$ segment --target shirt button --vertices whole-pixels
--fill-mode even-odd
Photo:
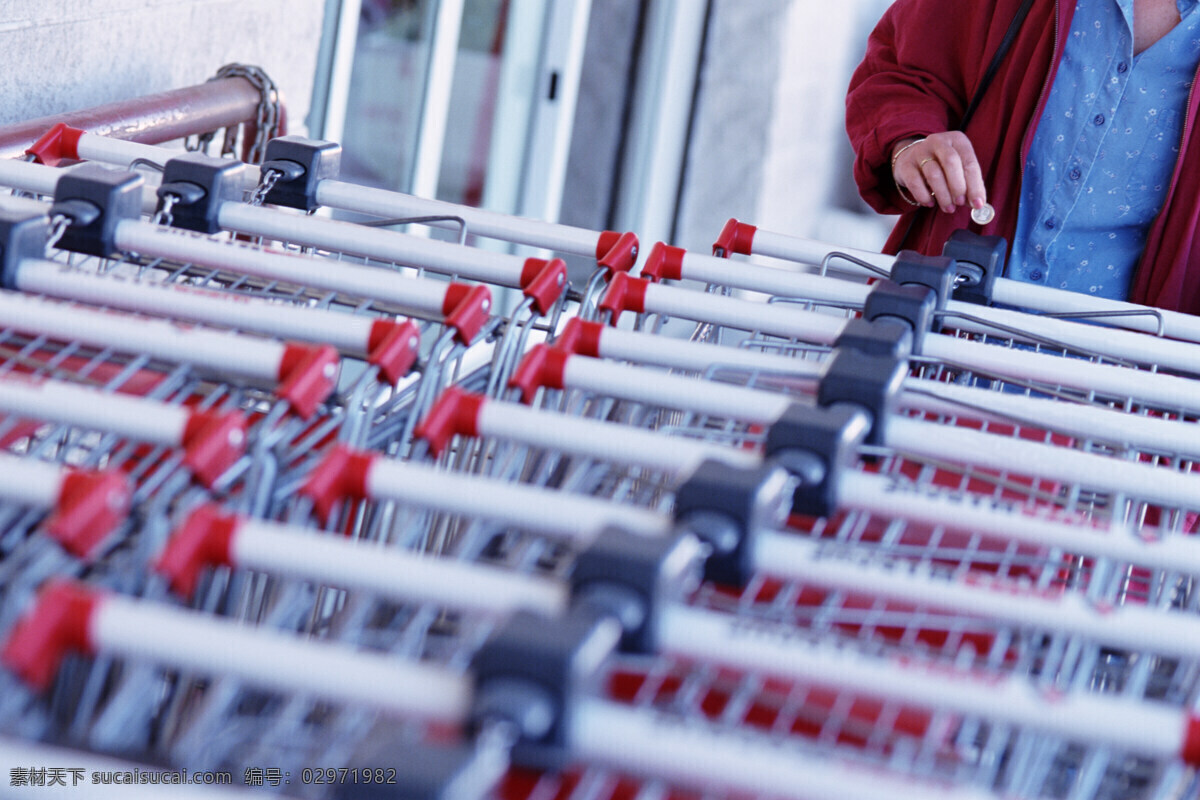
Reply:
[[[1128,62],[1122,61],[1117,65],[1117,69],[1118,73],[1123,73],[1127,72],[1128,68]]]
[[[1094,124],[1098,126],[1103,125],[1105,121],[1105,116],[1102,114],[1097,114],[1094,118]]]
[[[1029,278],[1034,281],[1040,281],[1043,276],[1041,270],[1033,269],[1029,274]]]
[[[1054,229],[1056,225],[1055,219],[1051,218],[1045,219],[1044,226],[1048,229]]]
[[[1079,180],[1081,177],[1081,170],[1077,168],[1073,168],[1069,173],[1070,180]]]

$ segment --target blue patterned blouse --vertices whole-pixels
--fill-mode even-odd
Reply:
[[[1140,55],[1133,55],[1133,0],[1078,0],[1068,41],[1026,161],[1019,214],[1008,278],[1115,299],[1125,299],[1148,231],[1163,202],[1178,155],[1188,95],[1200,56],[1200,14],[1194,13],[1200,0],[1176,0],[1183,21]]]

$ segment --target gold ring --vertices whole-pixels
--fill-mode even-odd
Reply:
[[[931,157],[927,157],[919,162],[919,169],[924,167],[925,164],[935,160]]]

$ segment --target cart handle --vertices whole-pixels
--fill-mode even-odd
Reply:
[[[42,591],[32,609],[21,618],[6,641],[0,658],[36,689],[48,689],[67,653],[106,654],[243,680],[268,689],[310,693],[339,702],[375,705],[388,712],[414,715],[455,726],[466,720],[470,708],[472,689],[469,679],[448,669],[378,653],[363,652],[340,644],[310,640],[277,629],[248,627],[237,621],[127,597],[74,582],[55,580]]]
[[[34,609],[16,623],[0,652],[0,660],[26,683],[39,691],[44,691],[51,685],[66,655],[73,652],[91,653],[95,650],[91,629],[91,621],[101,600],[89,590],[76,583],[58,579],[50,582],[39,593]]]
[[[420,334],[419,328],[412,320],[377,320],[372,323],[369,335],[367,351],[367,362],[379,368],[382,375],[393,385],[397,383],[410,372],[417,360],[419,354]]]
[[[433,557],[428,553],[397,548],[380,548],[334,536],[312,536],[310,529],[228,513],[215,503],[208,503],[193,510],[173,532],[153,568],[168,579],[172,589],[182,597],[192,598],[205,569],[219,566],[238,567],[363,591],[397,600],[439,604],[496,617],[523,609],[555,617],[568,609],[568,584],[558,579],[534,576],[458,559]]]
[[[0,454],[0,496],[3,502],[48,511],[43,530],[69,553],[80,558],[89,558],[96,546],[126,519],[131,505],[132,495],[130,478],[115,470],[93,470],[67,467],[29,457]]]
[[[414,429],[414,438],[426,441],[434,457],[439,457],[452,439],[457,435],[475,437],[479,435],[479,416],[486,399],[483,395],[470,393],[456,386],[451,386],[442,392],[425,416]]]
[[[555,303],[567,288],[567,266],[561,258],[545,259],[531,258],[526,261],[520,277],[520,287],[524,295],[533,301],[534,306],[540,314],[545,315],[551,311]]]
[[[340,363],[338,351],[330,345],[319,346],[296,344],[288,344],[280,363],[276,394],[290,405],[295,412],[305,419],[311,418],[317,408],[335,389]]]
[[[240,410],[222,413],[209,411],[191,413],[183,433],[182,442],[185,452],[184,462],[205,488],[212,488],[218,479],[230,469],[245,452],[249,421]]]
[[[520,390],[522,403],[533,404],[538,388],[547,388],[560,389],[564,388],[564,373],[567,361],[571,354],[568,350],[543,344],[537,344],[523,358],[510,379],[508,387]]]
[[[639,314],[645,312],[645,301],[646,291],[651,282],[644,279],[631,277],[628,273],[617,273],[610,279],[608,287],[599,304],[599,309],[610,313],[610,324],[615,327],[622,312],[627,311],[632,311]]]
[[[665,280],[682,280],[683,262],[686,251],[682,248],[667,245],[660,242],[654,245],[641,271],[642,277],[656,283]]]
[[[712,248],[714,256],[727,258],[732,254],[751,255],[754,237],[757,230],[756,226],[738,221],[736,218],[730,218],[724,226]]]
[[[79,470],[65,471],[55,508],[45,525],[46,532],[63,546],[66,551],[81,558],[90,558],[99,544],[128,517],[132,501],[132,489],[129,478],[119,472]]]
[[[612,273],[630,271],[636,263],[639,252],[639,239],[633,232],[618,233],[611,231],[603,231],[599,238],[596,251],[597,264]]]

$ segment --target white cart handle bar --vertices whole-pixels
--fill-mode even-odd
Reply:
[[[1015,330],[1027,334],[1026,341],[1054,341],[1075,349],[1142,364],[1149,364],[1196,373],[1200,372],[1200,338],[1186,342],[1149,336],[1142,333],[1085,324],[949,299],[945,304],[944,326],[974,333],[1021,336]],[[811,300],[816,302],[862,308],[871,290],[870,286],[826,276],[802,273],[686,252],[680,248],[656,244],[640,275],[651,280],[691,280],[760,292],[778,297]],[[1189,316],[1197,331],[1200,337],[1200,326]]]
[[[1065,514],[1039,517],[1016,503],[1001,502],[982,495],[956,493],[946,490],[919,491],[892,478],[849,469],[834,481],[835,503],[840,509],[867,511],[877,516],[950,527],[1041,547],[1058,546],[1065,550],[1161,569],[1200,574],[1200,544],[1187,535],[1147,541],[1135,537],[1121,525],[1102,529],[1081,517]],[[629,426],[528,409],[450,388],[438,399],[413,434],[426,441],[435,455],[441,453],[456,435],[499,439],[574,455],[664,470],[681,482],[705,459],[715,459],[736,467],[761,466],[759,451],[682,439]],[[695,380],[676,376],[652,375],[630,380],[629,385],[651,389],[644,393],[618,391],[608,394],[642,402],[696,410],[691,398],[709,397],[707,384],[701,392]],[[1040,470],[1063,449],[1022,441],[1011,460],[1038,464]],[[988,450],[984,433],[967,438],[971,451],[925,445],[937,458],[961,462]],[[919,422],[901,434],[915,442],[939,439]],[[1142,486],[1154,484],[1164,473],[1139,469],[1136,478]],[[751,400],[740,407],[753,406],[753,400],[782,401],[778,396],[742,389]],[[602,370],[615,365],[584,358],[581,373],[592,367]],[[721,416],[742,419],[750,418],[736,406],[722,410]],[[1123,488],[1117,476],[1100,478],[1113,490]],[[1091,471],[1102,473],[1112,464],[1100,460]],[[680,390],[674,398],[666,399],[671,382]],[[998,467],[999,461],[982,456],[983,465]],[[758,418],[760,424],[772,424],[778,416]],[[1064,460],[1060,469],[1079,477]],[[1171,499],[1188,502],[1185,490]],[[787,402],[776,408],[781,413]]]
[[[985,584],[975,580],[930,580],[929,576],[901,574],[896,570],[819,558],[821,544],[792,534],[758,530],[751,552],[755,572],[866,594],[875,594],[1023,627],[1032,626],[1122,647],[1189,658],[1200,658],[1200,617],[1133,606],[1097,607],[1079,595],[1042,593],[1008,583]],[[319,514],[328,517],[339,502],[350,500],[393,501],[416,507],[497,520],[549,537],[586,545],[612,525],[643,536],[664,536],[674,527],[669,515],[585,497],[564,497],[564,492],[477,476],[449,474],[432,466],[401,462],[375,454],[337,446],[314,468],[300,493],[312,500]],[[939,508],[928,504],[925,512],[941,523],[960,515],[967,526],[989,513],[982,502],[971,504],[949,495]],[[906,502],[905,513],[924,501],[883,488],[879,496]],[[1027,517],[1018,510],[1011,510],[1006,524],[1022,525]]]
[[[218,242],[204,237],[135,220],[125,220],[117,224],[115,242],[121,251],[168,259],[331,291],[392,304],[424,318],[442,318],[447,326],[455,330],[458,340],[467,345],[475,338],[492,312],[492,295],[486,286],[414,278],[375,268],[338,264],[333,268],[328,260],[275,252],[243,244]]]
[[[538,345],[531,349],[514,372],[509,385],[519,390],[525,402],[532,403],[539,388],[576,388],[625,397],[617,387],[627,380],[642,380],[643,375],[615,366],[571,369],[571,384],[565,383],[567,367],[574,355],[702,373],[729,371],[748,378],[756,374],[779,377],[794,392],[815,396],[826,369],[825,363],[784,355],[666,337],[608,327],[574,318],[567,322],[552,346]],[[906,376],[897,402],[902,409],[1009,424],[1030,420],[1033,426],[1064,433],[1078,439],[1094,439],[1121,444],[1133,449],[1200,459],[1200,428],[1189,422],[1129,413],[1107,407],[954,384],[911,376]],[[702,396],[693,397],[693,402],[709,402],[712,414],[721,414],[734,403],[740,404],[742,418],[752,420],[776,420],[781,406],[756,394],[747,394],[743,387],[710,380]],[[640,385],[635,390],[650,393],[655,386]]]
[[[1193,508],[1200,504],[1200,475],[1053,445],[893,414],[886,420],[874,420],[882,432],[881,444],[903,454],[1052,479],[1169,506]],[[553,385],[559,388],[585,388],[603,397],[614,397],[763,425],[776,423],[791,403],[786,396],[758,389],[719,384],[581,356],[555,358],[553,353],[534,350],[512,377],[518,385]],[[645,457],[645,466],[668,468],[662,461],[673,456],[669,437],[655,453],[654,441],[636,441],[644,432],[633,430],[623,436],[615,425],[607,437],[603,433],[579,431],[586,423],[550,414],[532,420],[531,412],[477,398],[465,402],[466,395],[452,388],[441,408],[435,406],[422,430],[438,450],[444,446],[449,436],[459,432],[515,437],[532,445],[567,450],[576,447],[591,456],[627,461]],[[688,469],[692,460],[674,461],[673,470]],[[547,373],[530,379],[529,373],[540,369]],[[687,442],[674,447],[700,448]],[[709,451],[691,453],[693,460]]]
[[[1159,332],[1160,319],[1164,336],[1192,342],[1200,342],[1200,319],[1188,314],[1103,298],[997,277],[993,290],[993,301],[1002,305],[1035,310],[1053,314],[1112,312],[1114,316],[1101,318],[1105,325],[1152,333]],[[762,255],[814,266],[823,265],[832,253],[841,253],[866,262],[889,273],[895,257],[876,252],[840,247],[826,243],[759,229],[749,224],[730,218],[714,246],[714,252]],[[843,259],[829,261],[835,269],[873,277],[872,272]]]
[[[269,690],[300,693],[458,727],[467,721],[473,693],[470,677],[447,669],[260,628],[250,628],[234,621],[101,592],[76,583],[56,582],[44,587],[34,608],[19,621],[5,644],[4,661],[30,685],[44,689],[52,682],[64,657],[71,652],[108,655],[241,680]],[[742,730],[730,732],[692,721],[684,730],[642,710],[584,696],[575,702],[565,739],[573,760],[601,762],[617,768],[707,790],[719,785],[744,794],[762,792],[798,800],[904,798],[916,795],[941,800],[979,800],[992,795],[937,784],[926,785],[894,775],[869,773],[807,754],[802,749]],[[680,770],[681,755],[702,760],[702,768]],[[612,747],[614,732],[620,732],[621,748]]]
[[[429,270],[433,272],[520,290],[541,314],[548,313],[567,288],[566,267],[562,259],[525,258],[447,243],[376,228],[230,201],[221,201],[217,209],[218,224],[225,230],[282,240],[319,249]],[[0,160],[0,184],[27,191],[52,195],[62,170],[38,164]],[[158,199],[148,184],[143,187],[143,209],[153,214]],[[164,148],[160,157],[167,158],[177,154]]]
[[[1020,676],[925,665],[917,661],[871,656],[802,640],[790,626],[666,602],[661,609],[654,638],[661,653],[748,671],[764,673],[933,709],[981,716],[989,722],[1031,728],[1075,741],[1133,751],[1154,758],[1178,758],[1194,721],[1185,711],[1155,702],[1114,698],[1083,692],[1051,697]],[[157,565],[178,592],[190,597],[202,569],[219,564],[369,592],[395,600],[433,604],[489,616],[507,615],[522,608],[555,618],[568,610],[568,591],[566,582],[390,548],[384,549],[343,538],[311,536],[306,529],[227,514],[211,504],[195,510],[173,534]]]
[[[344,182],[326,178],[316,184],[316,200],[319,205],[385,218],[441,217],[445,220],[423,223],[431,226],[456,229],[455,219],[462,220],[470,234],[595,259],[609,269],[628,271],[637,260],[638,238],[631,233],[597,232],[563,224],[530,219]],[[62,126],[57,126],[29,151],[42,161],[53,164],[62,159],[96,161],[128,168],[139,159],[162,165],[179,153],[168,149],[109,138]],[[260,181],[260,168],[248,164],[245,171],[245,190],[253,190]]]
[[[345,355],[361,358],[378,369],[390,384],[403,380],[415,363],[419,354],[420,328],[410,319],[360,315],[208,289],[181,283],[138,280],[111,273],[102,274],[78,269],[68,269],[56,262],[25,258],[14,270],[13,285],[22,291],[145,314],[255,332],[276,338],[330,345]]]
[[[137,441],[184,450],[183,464],[206,486],[212,486],[246,451],[248,420],[241,412],[198,411],[145,398],[103,391],[55,380],[33,379],[18,375],[6,375],[0,381],[0,411],[15,417],[69,425],[112,434]]]
[[[154,568],[168,578],[174,591],[186,597],[192,597],[204,569],[220,564],[368,591],[398,601],[435,603],[490,615],[506,615],[522,608],[554,617],[567,609],[565,586],[552,580],[394,548],[382,548],[335,536],[312,536],[309,530],[281,523],[227,514],[212,503],[194,509],[173,533]]]
[[[0,502],[48,511],[49,515],[42,525],[43,530],[73,555],[86,558],[93,554],[97,546],[125,521],[132,503],[132,486],[128,477],[116,470],[84,470],[0,453]]]
[[[931,332],[925,335],[922,355],[935,360],[1017,380],[1065,387],[1118,398],[1132,397],[1158,407],[1200,413],[1200,401],[1194,390],[1194,382],[1184,378],[1108,365],[1096,364],[1080,359],[1014,349]],[[602,309],[611,312],[614,323],[621,312],[651,313],[798,340],[831,347],[850,320],[805,310],[786,304],[761,303],[653,283],[624,274],[615,275],[601,302]]]
[[[114,245],[122,252],[157,258],[345,294],[350,296],[394,305],[423,319],[433,319],[452,329],[460,343],[469,344],[487,321],[493,309],[491,293],[486,286],[406,276],[393,271],[341,263],[332,268],[329,259],[286,253],[244,243],[219,241],[185,231],[165,228],[139,220],[125,219],[115,225]],[[40,293],[54,293],[55,276],[45,268],[16,269],[17,277],[9,279],[13,288]],[[18,214],[46,213],[49,206],[25,199],[2,198],[0,207]],[[38,275],[20,274],[27,271]]]
[[[308,419],[335,388],[340,364],[337,352],[331,347],[276,342],[233,332],[187,327],[161,319],[151,319],[0,291],[0,326],[60,341],[72,341],[91,346],[144,355],[172,363],[191,364],[208,375],[227,376],[272,390],[300,416]]]

